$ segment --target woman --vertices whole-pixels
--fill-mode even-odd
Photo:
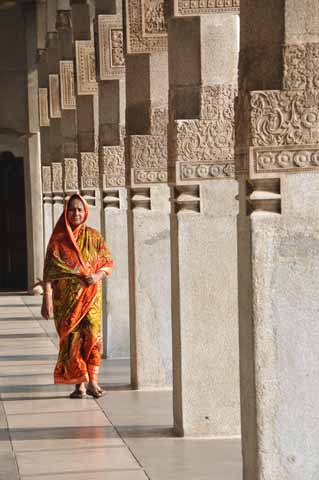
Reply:
[[[85,200],[78,194],[74,194],[67,201],[63,212],[55,227],[48,245],[44,269],[44,293],[41,314],[46,319],[50,319],[54,313],[55,325],[60,341],[60,347],[58,359],[54,373],[54,383],[76,384],[75,390],[71,393],[70,398],[83,398],[86,393],[98,399],[103,393],[98,384],[98,376],[101,352],[101,279],[111,273],[113,263],[108,249],[103,239],[99,233],[85,224],[88,216],[88,206]],[[88,382],[87,389],[84,382]]]

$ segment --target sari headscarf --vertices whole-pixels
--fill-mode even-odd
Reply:
[[[81,383],[97,375],[100,359],[101,330],[100,326],[101,308],[101,289],[99,284],[87,285],[80,281],[82,277],[102,270],[108,275],[111,271],[113,263],[108,249],[103,239],[99,233],[85,224],[88,214],[88,205],[84,198],[76,194],[67,199],[64,210],[55,227],[48,245],[45,262],[44,273],[44,281],[51,281],[53,293],[53,304],[55,324],[60,340],[60,349],[58,361],[54,375],[55,383]],[[78,198],[84,204],[85,216],[83,223],[72,230],[68,220],[68,210],[70,203],[74,198]]]

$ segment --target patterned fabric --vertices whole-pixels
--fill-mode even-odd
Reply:
[[[47,250],[44,269],[44,281],[52,283],[53,297],[53,305],[55,324],[60,340],[60,349],[57,363],[54,373],[54,383],[62,383],[77,384],[90,380],[96,380],[100,364],[101,348],[101,312],[102,302],[100,282],[93,285],[83,285],[80,280],[81,276],[92,274],[102,270],[108,275],[111,273],[113,263],[108,249],[101,235],[95,230],[87,226],[83,223],[72,231],[67,218],[68,205],[75,196],[81,199],[85,209],[85,222],[88,215],[88,206],[85,200],[79,195],[73,195],[66,203],[63,213],[57,223],[51,237]]]

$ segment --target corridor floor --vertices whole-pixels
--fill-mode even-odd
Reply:
[[[140,392],[129,390],[129,366],[127,360],[108,360],[104,362],[101,381],[108,393],[97,401],[92,399],[72,400],[67,397],[72,387],[52,385],[52,372],[56,357],[57,343],[52,322],[46,322],[40,318],[39,297],[2,295],[0,299],[0,480],[144,480],[241,480],[240,442],[236,440],[195,440],[175,438],[172,433],[172,401],[170,392]]]

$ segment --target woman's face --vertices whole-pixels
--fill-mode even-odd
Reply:
[[[84,206],[81,200],[77,198],[75,198],[68,204],[67,217],[69,222],[72,227],[76,227],[83,223],[85,218],[85,211]]]

